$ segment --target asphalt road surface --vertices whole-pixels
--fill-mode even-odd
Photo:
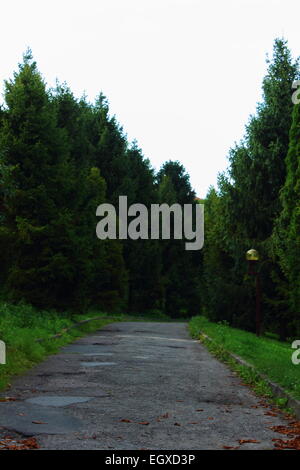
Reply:
[[[78,449],[131,450],[183,450],[222,449],[226,446],[244,449],[274,449],[272,439],[280,437],[269,427],[286,423],[281,415],[271,416],[266,415],[267,408],[261,405],[261,398],[256,397],[251,390],[241,384],[241,380],[224,365],[218,361],[197,341],[190,338],[186,323],[165,323],[125,322],[112,324],[61,349],[60,353],[52,356],[25,375],[15,380],[10,389],[2,394],[17,398],[16,401],[0,403],[0,424],[2,434],[8,431],[20,436],[34,436],[42,449],[55,450]],[[246,443],[239,446],[239,439],[260,441],[256,443]]]

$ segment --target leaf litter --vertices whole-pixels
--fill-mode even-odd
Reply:
[[[30,450],[39,449],[39,446],[35,438],[19,439],[15,439],[8,437],[7,438],[1,439],[0,442],[0,451],[3,450]]]

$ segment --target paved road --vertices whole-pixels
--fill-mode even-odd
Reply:
[[[271,439],[281,437],[268,428],[273,425],[286,424],[282,417],[266,416],[266,409],[259,404],[260,400],[225,366],[212,357],[203,346],[189,337],[186,323],[155,323],[131,322],[112,324],[63,348],[58,355],[52,356],[25,375],[15,380],[8,395],[18,397],[17,401],[0,403],[0,426],[27,436],[35,436],[42,449],[125,449],[132,450],[147,449],[156,450],[221,449],[225,446],[239,446],[238,439],[254,439],[261,442],[241,445],[240,449],[271,449],[275,446]]]

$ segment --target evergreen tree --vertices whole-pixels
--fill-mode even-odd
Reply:
[[[151,240],[149,234],[149,239],[145,240],[124,240],[124,255],[129,274],[129,287],[128,310],[138,312],[147,312],[155,310],[163,311],[164,305],[164,294],[161,273],[162,266],[161,261],[161,253],[160,242],[155,240]],[[127,163],[129,171],[124,177],[123,181],[119,189],[119,193],[128,196],[128,205],[139,203],[145,205],[150,215],[151,211],[151,204],[156,203],[157,199],[154,182],[154,172],[150,165],[149,160],[145,159],[141,150],[135,141],[126,152]],[[148,221],[150,227],[150,218]]]
[[[13,167],[13,183],[16,188],[8,206],[4,210],[6,233],[9,233],[9,240],[5,240],[12,256],[5,284],[6,291],[13,300],[23,299],[40,307],[73,308],[82,310],[87,303],[87,290],[85,286],[89,278],[87,273],[91,273],[91,239],[95,240],[95,206],[104,200],[104,182],[97,173],[81,173],[80,184],[76,174],[75,160],[70,157],[71,142],[67,130],[58,126],[57,111],[29,50],[24,56],[24,60],[14,78],[5,84],[5,96],[6,104],[0,138],[5,165]],[[88,206],[93,198],[93,207]],[[97,184],[91,184],[96,178]]]
[[[60,275],[72,276],[65,262],[66,254],[59,248],[59,239],[63,242],[65,230],[58,233],[55,227],[60,220],[65,226],[69,214],[64,207],[60,209],[61,200],[68,199],[72,175],[68,167],[68,151],[64,135],[57,127],[45,85],[29,50],[28,50],[13,80],[5,82],[5,98],[6,104],[1,131],[1,148],[7,165],[14,167],[13,177],[16,190],[14,196],[5,212],[5,220],[10,233],[10,245],[14,255],[9,271],[6,287],[14,299],[23,298],[36,304],[44,305],[48,296],[58,296],[57,288],[59,284],[52,280]]]
[[[255,309],[253,281],[247,275],[245,257],[245,252],[254,246],[261,254],[260,273],[263,289],[265,323],[280,326],[281,311],[278,307],[281,302],[278,287],[274,281],[278,276],[278,264],[272,248],[272,233],[274,222],[280,211],[279,191],[284,183],[286,175],[285,158],[287,152],[293,104],[291,98],[291,86],[298,73],[298,62],[293,62],[286,40],[276,39],[274,43],[272,62],[268,60],[268,70],[263,82],[263,101],[257,107],[257,114],[251,117],[247,126],[244,139],[230,151],[228,172],[220,176],[218,184],[222,204],[221,223],[225,229],[222,236],[222,251],[227,254],[216,259],[215,270],[224,276],[224,285],[228,284],[228,292],[235,292],[239,301],[234,313],[224,297],[224,291],[220,292],[220,302],[225,318],[235,318],[234,325],[254,329],[253,313]],[[210,280],[219,291],[212,276]],[[208,270],[213,273],[213,266]],[[216,239],[216,250],[219,243]]]
[[[274,229],[273,240],[276,254],[278,255],[280,266],[282,270],[283,278],[276,279],[278,288],[280,292],[282,300],[282,307],[281,311],[282,321],[285,326],[285,332],[293,335],[299,334],[300,330],[299,312],[300,310],[300,270],[299,265],[300,245],[300,183],[300,106],[298,103],[294,108],[292,124],[290,132],[289,150],[286,159],[287,175],[286,180],[280,195],[282,210],[276,222]]]
[[[194,203],[195,194],[190,185],[189,178],[180,162],[167,162],[157,176],[135,141],[131,146],[115,117],[110,117],[107,99],[101,93],[94,104],[88,103],[85,97],[77,100],[66,84],[58,84],[55,90],[48,91],[29,49],[12,80],[5,82],[5,107],[0,109],[0,205],[1,283],[3,293],[12,301],[26,300],[38,307],[77,311],[84,311],[92,305],[103,310],[117,311],[126,309],[137,312],[162,311],[170,313],[174,316],[189,315],[198,311],[199,253],[186,253],[183,241],[137,240],[100,240],[96,237],[95,228],[97,224],[96,209],[102,202],[109,202],[117,206],[121,195],[127,196],[129,204],[142,203],[150,210],[152,203]]]
[[[89,127],[94,121],[95,108],[88,103],[84,97],[78,101],[65,84],[62,86],[58,86],[54,98],[54,103],[59,127],[64,130],[68,138],[68,145],[70,152],[70,160],[75,169],[74,188],[74,195],[72,209],[74,216],[74,235],[73,239],[74,249],[73,258],[76,264],[77,282],[78,287],[74,299],[74,303],[77,307],[86,308],[91,303],[105,310],[119,310],[126,300],[127,292],[127,273],[123,257],[123,251],[121,242],[114,240],[101,241],[96,238],[94,229],[96,220],[95,213],[97,206],[106,201],[107,184],[101,173],[102,169],[93,166],[96,162],[96,148],[91,141]]]
[[[162,246],[163,282],[165,293],[165,299],[164,303],[166,313],[172,317],[188,317],[199,313],[201,308],[201,304],[199,284],[200,280],[200,270],[202,254],[198,251],[185,251],[185,240],[162,240]],[[159,202],[170,204],[177,203],[181,205],[183,210],[183,204],[191,204],[196,205],[195,194],[190,183],[189,176],[186,172],[184,167],[179,162],[167,161],[162,167],[158,173],[157,177],[158,185]],[[173,219],[171,219],[171,234],[173,234]]]

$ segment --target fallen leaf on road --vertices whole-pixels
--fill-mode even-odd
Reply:
[[[176,423],[173,424],[176,426],[182,426],[180,424],[176,422]]]
[[[202,409],[198,409],[195,411],[200,412],[205,411]]]
[[[269,406],[266,402],[262,401],[260,401],[259,404],[261,407],[269,408]]]
[[[260,441],[253,439],[241,439],[237,441],[241,444],[248,443],[260,443]]]
[[[224,444],[223,448],[229,450],[234,450],[239,448],[239,446],[225,446]]]
[[[40,421],[35,421],[35,420],[31,422],[34,424],[48,424],[48,423]]]
[[[144,425],[149,425],[150,423],[146,421],[142,422],[137,423],[139,424]]]
[[[289,420],[293,418],[293,416],[288,414],[286,414],[283,419],[285,420]]]
[[[279,414],[270,411],[266,411],[264,414],[264,415],[277,417],[278,415]]]
[[[120,422],[131,423],[132,421],[133,420],[125,419],[121,419]]]

